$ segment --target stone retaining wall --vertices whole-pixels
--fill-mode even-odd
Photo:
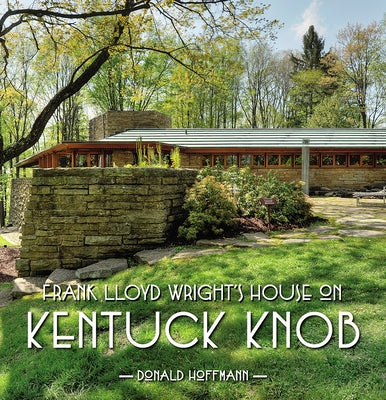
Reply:
[[[141,249],[162,245],[172,237],[183,216],[182,207],[186,190],[194,183],[198,171],[149,168],[142,169],[112,168],[79,168],[75,169],[36,169],[32,180],[31,193],[25,214],[25,222],[22,229],[22,245],[20,258],[17,262],[18,276],[33,276],[42,275],[59,268],[76,269],[105,258],[127,256]]]
[[[16,227],[20,227],[24,221],[24,213],[30,194],[31,178],[13,178],[11,184],[10,212],[8,224],[12,225]]]

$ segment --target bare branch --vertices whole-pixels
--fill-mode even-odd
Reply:
[[[78,13],[63,12],[55,11],[48,9],[37,9],[29,8],[13,10],[9,10],[5,12],[0,20],[0,37],[4,36],[7,34],[17,26],[24,22],[24,17],[34,17],[38,18],[51,17],[56,19],[71,20],[83,20],[95,17],[108,16],[115,16],[119,15],[123,16],[127,16],[134,12],[144,9],[150,8],[150,4],[148,0],[143,0],[138,2],[128,1],[126,3],[125,8],[122,9],[97,11]],[[7,20],[14,16],[21,16],[18,20],[7,27],[4,26]]]

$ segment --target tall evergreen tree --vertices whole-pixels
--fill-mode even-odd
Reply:
[[[315,29],[313,25],[311,25],[306,33],[303,37],[303,52],[300,59],[292,54],[291,59],[295,66],[296,70],[319,69],[322,67],[321,60],[324,55],[324,48],[325,42],[323,38],[319,36]]]

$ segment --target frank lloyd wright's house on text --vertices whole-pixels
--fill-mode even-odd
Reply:
[[[230,166],[249,167],[258,174],[264,175],[269,171],[277,171],[281,180],[302,180],[302,156],[309,158],[308,178],[310,187],[327,187],[331,189],[357,189],[372,185],[384,186],[386,182],[386,129],[213,129],[172,129],[170,117],[154,111],[134,112],[130,111],[118,112],[110,111],[90,121],[90,133],[88,142],[65,142],[41,152],[19,163],[18,167],[60,168],[65,167],[120,167],[136,162],[136,148],[139,138],[145,146],[162,146],[162,151],[166,154],[176,147],[180,149],[182,168],[199,168],[220,164],[226,168]]]

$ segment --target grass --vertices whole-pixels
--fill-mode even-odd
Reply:
[[[94,284],[97,301],[43,301],[40,294],[16,301],[0,312],[0,398],[5,400],[66,399],[93,400],[193,399],[322,400],[378,400],[384,396],[386,342],[384,333],[386,237],[376,239],[348,238],[341,241],[320,241],[255,249],[231,250],[221,255],[181,261],[166,260],[151,267],[141,265]],[[249,370],[251,374],[267,374],[267,379],[251,379],[246,382],[220,381],[139,382],[135,379],[120,379],[119,374],[136,374],[136,370],[181,370],[186,374],[192,369]],[[237,291],[232,291],[232,301],[170,301],[167,285],[176,284],[199,285],[230,284],[241,285],[246,296],[243,302],[238,301]],[[295,333],[296,323],[301,316],[312,311],[323,313],[332,321],[334,333],[330,342],[320,349],[311,349],[300,343]],[[43,348],[27,349],[27,314],[30,310],[34,314],[34,326],[45,311],[68,311],[69,317],[60,319],[59,335],[66,336],[75,335],[75,341],[60,341],[72,345],[71,349],[53,349],[52,314],[35,337]],[[287,295],[292,284],[309,284],[312,301],[251,301],[248,295],[250,285],[271,285],[280,286]],[[104,301],[104,285],[108,285],[111,296],[117,284],[122,297],[125,286],[155,284],[161,289],[162,296],[156,301]],[[338,349],[338,315],[339,311],[351,311],[362,335],[356,346],[348,349]],[[91,328],[86,328],[84,348],[78,349],[78,313],[83,312],[90,316],[92,311],[97,312],[98,330],[97,349],[91,347]],[[125,333],[125,312],[131,312],[132,333],[136,342],[147,343],[154,335],[154,314],[158,310],[161,314],[161,335],[156,344],[149,349],[139,349],[129,343]],[[291,312],[291,347],[286,349],[284,327],[279,328],[278,348],[272,348],[272,315],[274,310],[284,317],[286,311]],[[170,344],[164,332],[167,319],[180,311],[190,312],[198,317],[197,325],[189,318],[181,318],[171,326],[171,335],[177,342],[188,343],[196,336],[200,342],[187,350]],[[326,325],[318,318],[311,318],[303,324],[302,337],[311,343],[321,342],[326,335]],[[264,311],[271,312],[254,338],[263,348],[246,348],[246,314],[250,310],[255,325]],[[222,310],[226,313],[211,337],[218,348],[203,348],[203,312],[208,312],[210,325]],[[319,300],[318,291],[323,284],[342,285],[342,301],[328,302]],[[99,316],[101,311],[121,311],[123,316],[114,319],[114,347],[109,349],[109,329],[108,318]],[[348,343],[354,338],[351,330],[347,327],[345,339]]]
[[[4,238],[0,235],[0,247],[6,246],[9,247],[16,246],[16,245],[11,243]]]

